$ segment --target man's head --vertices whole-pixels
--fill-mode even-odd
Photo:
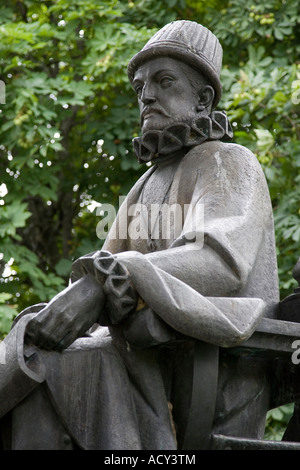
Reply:
[[[170,125],[176,122],[183,122],[191,125],[193,121],[202,115],[210,113],[214,97],[214,91],[209,81],[198,72],[186,64],[173,58],[169,57],[164,58],[159,57],[154,59],[146,61],[136,70],[133,81],[133,86],[137,94],[139,104],[141,120],[141,126],[143,133],[149,130],[161,130]]]
[[[216,106],[221,96],[222,89],[219,77],[222,59],[222,48],[217,38],[206,28],[194,22],[182,20],[174,22],[167,25],[155,34],[148,42],[141,51],[132,58],[128,67],[128,75],[131,82],[138,95],[141,117],[142,132],[152,129],[161,129],[175,121],[183,121],[189,123],[200,115],[207,114]]]

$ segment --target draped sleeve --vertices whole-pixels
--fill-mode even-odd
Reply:
[[[148,306],[165,321],[180,332],[219,344],[228,345],[236,344],[250,336],[263,315],[272,315],[273,307],[278,301],[278,286],[272,210],[267,184],[261,168],[255,156],[242,146],[215,141],[206,143],[191,150],[183,159],[174,178],[169,200],[170,204],[175,203],[188,208],[181,231],[166,250],[143,254],[135,251],[124,251],[116,255],[129,271],[135,288]],[[106,249],[110,249],[108,240]]]

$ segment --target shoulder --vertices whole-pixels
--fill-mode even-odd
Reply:
[[[195,147],[186,154],[182,162],[181,171],[182,177],[187,181],[194,181],[207,189],[215,192],[219,190],[223,194],[226,192],[232,194],[236,193],[240,195],[252,193],[253,191],[258,194],[270,196],[265,176],[261,166],[255,155],[247,148],[237,144],[218,141],[210,141]]]
[[[255,155],[247,148],[241,145],[233,143],[225,143],[217,140],[205,142],[195,147],[189,151],[185,158],[201,158],[201,160],[210,160],[219,158],[223,161],[228,164],[232,161],[236,162],[237,160],[242,163],[246,162],[246,163],[255,165],[260,166]]]
[[[193,170],[218,172],[223,169],[236,175],[238,173],[247,174],[249,178],[251,174],[255,177],[265,178],[261,165],[255,155],[247,148],[241,145],[233,143],[225,143],[217,140],[215,141],[209,141],[195,147],[186,154],[182,163],[188,167],[194,168]]]

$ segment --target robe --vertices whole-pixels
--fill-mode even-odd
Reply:
[[[121,207],[103,247],[110,252],[126,267],[133,285],[143,303],[143,309],[127,321],[97,328],[90,337],[78,339],[63,353],[40,352],[46,367],[45,385],[52,404],[66,431],[78,447],[86,449],[175,449],[182,446],[180,426],[185,422],[184,413],[189,401],[188,381],[190,362],[190,340],[217,347],[219,361],[212,364],[217,370],[217,387],[213,412],[212,431],[222,434],[261,438],[264,430],[264,419],[268,404],[269,382],[267,366],[263,360],[231,356],[228,351],[250,337],[263,316],[274,317],[279,298],[272,209],[267,185],[261,168],[255,156],[241,145],[210,141],[194,147],[180,159],[170,163],[169,182],[160,192],[164,197],[152,200],[161,207],[164,204],[173,205],[182,217],[180,226],[172,217],[168,218],[169,228],[167,236],[162,237],[162,227],[158,231],[158,238],[152,238],[155,221],[147,224],[143,211],[128,212],[128,208],[137,208],[151,205],[150,189],[154,187],[161,171],[160,165],[154,165],[135,184]],[[155,331],[162,329],[158,340],[153,342],[153,337],[141,339],[143,324],[151,331],[151,322],[156,323]],[[28,421],[32,404],[29,395],[21,404]],[[25,430],[21,427],[15,440],[26,446]],[[84,257],[76,266],[74,278],[80,277],[80,263],[84,267],[88,257]],[[214,394],[209,384],[200,407],[211,392],[214,402]],[[170,415],[172,405],[179,410]]]

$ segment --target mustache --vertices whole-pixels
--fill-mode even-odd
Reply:
[[[146,106],[143,110],[141,114],[141,121],[142,123],[146,115],[154,113],[159,114],[160,114],[165,117],[169,118],[171,117],[163,108],[156,106]]]

